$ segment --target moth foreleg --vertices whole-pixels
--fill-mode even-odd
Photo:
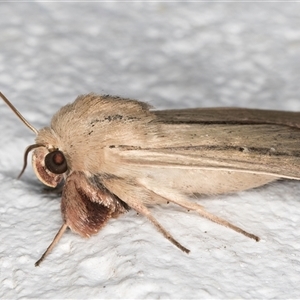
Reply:
[[[59,241],[61,238],[63,234],[67,228],[68,227],[67,224],[64,223],[59,230],[51,243],[41,257],[35,264],[35,266],[39,266],[40,264],[45,258],[52,250]]]

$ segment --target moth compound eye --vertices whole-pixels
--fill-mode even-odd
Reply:
[[[57,150],[50,152],[45,156],[45,165],[47,169],[51,172],[55,174],[61,174],[67,171],[68,168],[66,160],[63,153],[61,151]]]

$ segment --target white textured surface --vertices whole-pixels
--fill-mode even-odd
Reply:
[[[91,92],[116,94],[145,101],[159,108],[206,106],[236,106],[296,110],[300,110],[300,3],[45,3],[2,3],[0,7],[0,89],[37,128],[47,125],[53,113],[61,106],[75,99],[78,94]],[[216,197],[200,200],[209,210],[260,236],[262,240],[258,243],[176,207],[156,207],[151,210],[155,215],[176,238],[191,249],[190,255],[183,254],[162,237],[149,222],[132,211],[118,219],[112,221],[97,235],[86,241],[68,231],[46,261],[37,269],[33,264],[46,248],[61,224],[59,199],[55,196],[42,193],[42,187],[29,167],[20,181],[15,179],[22,165],[23,149],[35,139],[31,132],[21,124],[7,107],[0,102],[0,184],[1,188],[0,211],[0,298],[242,298],[300,298],[300,262],[300,185],[296,182],[284,181],[251,191],[229,196]]]

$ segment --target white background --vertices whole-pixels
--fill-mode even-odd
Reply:
[[[300,3],[158,3],[35,3],[2,3],[0,9],[0,89],[37,129],[48,125],[51,117],[61,106],[74,100],[77,95],[92,92],[118,95],[146,101],[158,108],[209,106],[234,106],[292,110],[300,110]],[[61,225],[60,200],[54,195],[46,194],[29,166],[21,180],[15,180],[22,166],[23,152],[26,146],[34,142],[34,135],[22,124],[5,104],[0,102],[0,298],[196,298],[300,298],[300,262],[300,185],[296,182],[284,181],[239,194],[198,199],[207,209],[260,236],[262,240],[257,243],[228,229],[212,223],[177,207],[170,206],[150,208],[154,215],[184,245],[191,249],[190,255],[182,253],[160,235],[149,222],[132,211],[109,223],[98,235],[86,240],[68,231],[48,258],[37,268],[33,265],[46,248]]]

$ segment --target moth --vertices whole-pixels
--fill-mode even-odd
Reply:
[[[257,241],[258,237],[209,212],[202,206],[192,200],[192,195],[213,195],[237,192],[261,186],[281,178],[300,180],[299,156],[300,140],[300,113],[268,110],[229,108],[206,108],[167,110],[154,110],[147,104],[139,101],[106,95],[89,94],[80,96],[72,103],[62,107],[52,118],[50,126],[37,130],[24,118],[1,92],[0,97],[5,101],[28,128],[36,134],[35,144],[29,146],[24,153],[24,165],[19,177],[25,171],[28,153],[33,150],[32,159],[33,168],[38,179],[47,186],[54,188],[62,182],[61,209],[63,224],[50,245],[35,265],[39,265],[57,243],[67,228],[83,237],[89,237],[98,232],[111,218],[115,218],[124,213],[130,208],[149,219],[159,232],[182,251],[189,253],[188,249],[179,243],[159,222],[149,210],[148,206],[170,202],[189,210],[195,211],[201,216],[219,224],[226,226]]]

